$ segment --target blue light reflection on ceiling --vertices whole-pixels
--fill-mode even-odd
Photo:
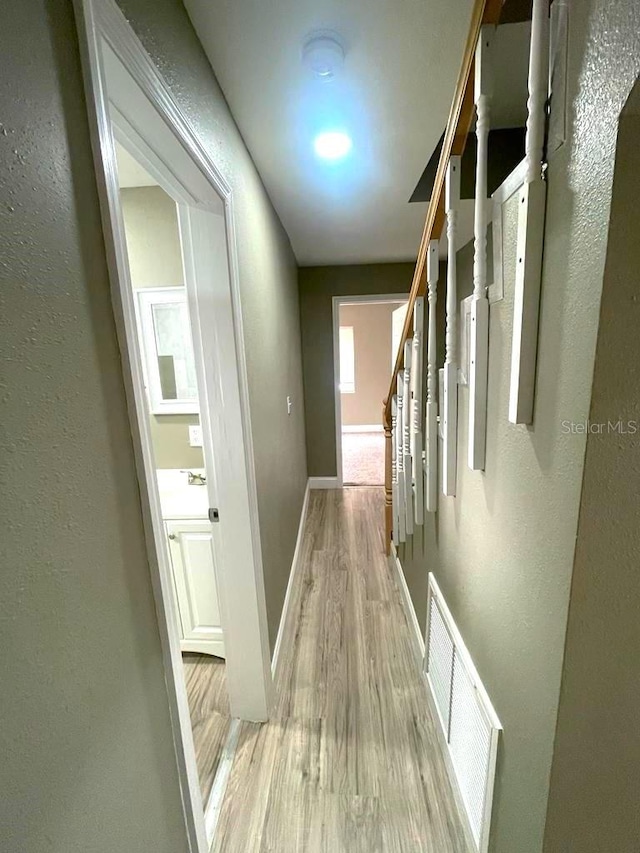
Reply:
[[[311,185],[314,191],[348,207],[351,199],[355,208],[361,192],[367,184],[376,183],[376,176],[370,143],[371,136],[370,117],[361,93],[343,72],[340,78],[327,82],[302,74],[290,105],[292,136],[293,171],[301,170],[306,185]],[[344,156],[334,159],[322,159],[315,151],[315,141],[321,134],[339,132],[348,136],[351,141],[351,148]]]

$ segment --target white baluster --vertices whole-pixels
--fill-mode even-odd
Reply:
[[[424,516],[424,475],[423,452],[423,388],[424,384],[423,373],[423,355],[424,339],[423,335],[424,319],[424,297],[418,297],[414,304],[413,327],[413,348],[411,364],[411,397],[412,405],[411,428],[411,445],[414,515],[415,524],[422,525]]]
[[[486,25],[481,28],[475,56],[475,94],[477,143],[474,230],[474,265],[473,272],[474,286],[470,317],[469,421],[468,440],[468,465],[473,470],[485,470],[488,354],[489,318],[489,304],[487,295],[487,176],[489,122],[491,91],[491,46],[495,27]]]
[[[411,389],[411,374],[412,342],[410,338],[404,344],[404,361],[403,382],[404,386],[403,437],[404,473],[405,479],[406,535],[413,535],[413,493],[411,447],[411,426],[412,412],[410,387]]]
[[[448,249],[447,272],[445,352],[444,376],[443,475],[442,489],[445,496],[455,496],[456,486],[457,456],[457,316],[458,310],[456,256],[457,215],[460,197],[460,156],[451,156],[446,175],[445,207],[447,222],[447,239]]]
[[[392,486],[392,510],[393,540],[396,546],[399,544],[399,499],[397,469],[397,396],[393,395],[392,399],[391,414],[392,438],[391,474]]]
[[[403,543],[406,539],[406,503],[405,486],[403,441],[404,425],[404,378],[401,370],[397,377],[397,417],[396,440],[396,465],[398,496],[398,541]]]
[[[533,0],[530,50],[528,114],[525,143],[526,177],[520,196],[517,243],[516,272],[509,408],[509,420],[513,423],[532,423],[533,416],[540,292],[546,196],[546,185],[542,173],[542,162],[544,154],[545,106],[548,89],[548,56],[549,0]]]
[[[428,308],[428,325],[427,358],[428,362],[427,375],[426,428],[426,458],[425,462],[426,490],[426,508],[428,512],[435,512],[437,508],[437,493],[438,489],[437,472],[438,458],[437,387],[437,349],[436,326],[437,287],[439,275],[439,264],[438,241],[433,239],[429,244],[427,258]]]

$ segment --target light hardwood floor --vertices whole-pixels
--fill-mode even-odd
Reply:
[[[311,493],[300,564],[282,650],[277,712],[268,724],[243,724],[235,760],[221,810],[215,846],[217,853],[303,853],[468,853],[436,737],[435,726],[411,646],[409,630],[394,580],[383,552],[383,490],[376,488],[356,488]]]
[[[183,662],[200,785],[205,807],[209,797],[223,748],[229,729],[230,719],[224,660],[208,655],[183,653]]]

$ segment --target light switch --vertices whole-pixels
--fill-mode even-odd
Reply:
[[[198,424],[194,425],[189,425],[189,442],[190,446],[195,447],[202,447],[203,443],[202,438],[202,430],[201,425]]]
[[[291,396],[287,396],[286,401],[287,399],[287,411],[288,415],[290,415],[292,410],[292,400]]]

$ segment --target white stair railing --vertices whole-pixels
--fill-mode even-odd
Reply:
[[[474,225],[474,256],[473,277],[474,285],[470,316],[468,466],[473,470],[484,470],[485,464],[489,330],[489,304],[487,296],[487,180],[488,146],[491,87],[491,48],[495,26],[485,25],[481,30],[475,54],[475,79],[476,135],[477,139]]]
[[[449,161],[446,174],[445,207],[447,223],[447,274],[446,297],[446,319],[443,410],[444,414],[444,424],[442,489],[444,496],[455,496],[456,488],[457,454],[457,315],[458,308],[457,293],[457,265],[456,261],[457,235],[457,216],[460,198],[460,156],[452,156]]]
[[[404,377],[401,371],[397,377],[397,391],[396,395],[397,409],[396,427],[395,432],[397,489],[398,497],[397,503],[398,509],[398,542],[406,542],[406,496],[405,492],[406,484],[404,466]]]
[[[392,444],[391,467],[392,503],[392,521],[393,541],[397,548],[399,542],[399,519],[400,515],[399,510],[399,494],[398,483],[397,460],[397,395],[393,395],[391,406],[391,436]]]
[[[412,405],[411,426],[411,446],[414,516],[415,525],[422,525],[424,517],[424,472],[423,449],[423,397],[424,377],[423,358],[424,336],[424,297],[418,297],[415,302],[413,316],[413,338],[411,366],[411,401]]]
[[[437,474],[438,458],[437,383],[437,348],[436,325],[437,289],[439,274],[439,261],[438,240],[430,240],[427,257],[428,316],[427,361],[427,393],[425,418],[426,422],[425,494],[426,511],[433,513],[437,508],[438,479]]]
[[[404,356],[404,369],[402,373],[403,381],[403,396],[404,400],[403,413],[403,463],[405,482],[404,490],[405,504],[405,523],[406,535],[412,535],[414,527],[413,518],[413,498],[411,444],[411,423],[412,413],[410,389],[411,385],[411,374],[412,340],[408,339],[405,343]]]
[[[409,306],[393,368],[388,394],[384,402],[385,458],[385,543],[388,554],[393,535],[397,542],[406,537],[406,530],[394,530],[407,520],[406,502],[400,493],[395,505],[403,508],[396,525],[393,506],[392,463],[395,458],[398,493],[406,484],[405,453],[400,451],[405,437],[401,431],[402,415],[415,411],[410,401],[422,399],[425,389],[422,384],[422,371],[414,377],[413,397],[404,393],[404,382],[398,381],[406,368],[410,369],[411,355],[406,355],[405,342],[412,337],[412,320],[417,299],[425,297],[427,284],[430,288],[429,343],[425,420],[420,431],[417,421],[410,432],[409,455],[412,459],[412,488],[408,489],[409,500],[414,501],[414,524],[424,519],[420,509],[420,485],[424,485],[423,501],[428,512],[435,512],[437,503],[437,472],[439,461],[437,432],[441,432],[443,440],[442,486],[445,494],[454,496],[456,487],[457,453],[457,299],[455,275],[456,215],[459,204],[460,159],[473,119],[473,67],[483,25],[498,25],[504,0],[472,0],[471,17],[434,181],[421,238],[409,295]],[[447,356],[442,373],[443,390],[440,395],[436,361],[435,304],[437,284],[437,244],[441,237],[444,222],[443,207],[446,185],[449,256],[446,302],[447,326],[445,339]],[[419,484],[420,446],[424,440],[426,444],[423,464],[424,482]],[[395,445],[392,439],[392,399],[396,397]],[[429,255],[433,260],[430,275],[425,275]],[[477,443],[481,455],[484,444],[481,437]],[[440,408],[441,417],[438,425],[436,405]],[[478,294],[482,299],[482,286],[478,285]],[[482,374],[474,380],[478,386]],[[481,117],[479,132],[483,133]],[[479,465],[481,460],[476,458],[474,464]]]

